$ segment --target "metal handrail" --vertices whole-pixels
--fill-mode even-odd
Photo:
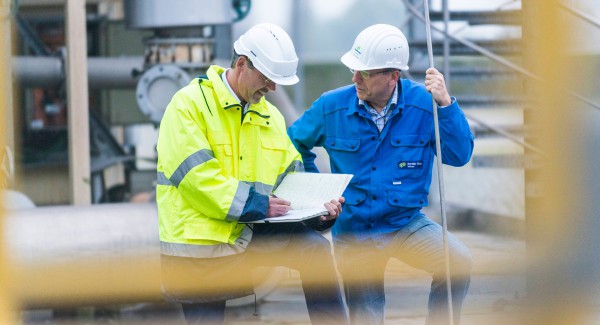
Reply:
[[[447,28],[441,29],[434,26],[430,26],[447,37],[456,41],[477,51],[487,57],[510,68],[519,72],[533,79],[541,82],[543,80],[525,69],[487,50],[474,43],[456,36],[450,35]],[[543,151],[521,139],[499,128],[493,126],[477,118],[470,114],[464,113],[467,118],[492,131],[503,136],[508,139],[520,145],[541,155],[544,155]],[[594,20],[594,18],[579,10],[562,3],[559,4],[562,8],[579,17],[600,28],[600,22]],[[567,88],[562,88],[568,93],[594,107],[600,109],[600,106],[594,103],[589,99]],[[408,0],[403,0],[404,4],[414,16],[424,22],[426,20]],[[445,58],[447,62],[446,54]]]
[[[499,128],[493,126],[477,118],[472,115],[465,112],[465,116],[469,119],[486,128],[496,133],[501,135],[510,140],[516,143],[541,155],[544,155],[543,151],[523,140]],[[482,48],[475,44],[471,44],[478,48],[473,48],[476,50],[480,49],[503,61],[509,63],[509,68],[513,64],[518,70],[529,74],[537,79],[534,75],[519,67],[496,55]],[[412,13],[418,18],[424,21],[426,19],[420,15],[415,7],[406,2],[409,0],[403,0],[405,4]],[[444,29],[443,33],[448,36],[456,40],[457,37],[451,36]],[[409,77],[411,76],[407,71],[402,71]],[[441,30],[432,26],[431,27],[439,31]],[[487,53],[481,53],[485,55]],[[467,41],[465,42],[472,43]],[[464,44],[468,46],[468,44]]]
[[[456,36],[454,36],[440,28],[432,25],[431,28],[451,39],[464,45],[495,61],[512,69],[530,78],[543,83],[544,80],[522,67],[517,65],[470,41]],[[600,104],[595,103],[586,97],[576,92],[565,87],[560,87],[560,88],[576,98],[599,110],[600,108]],[[417,10],[408,0],[402,0],[408,10],[416,17],[423,22],[425,22],[425,18]]]
[[[500,128],[493,126],[470,114],[464,112],[464,114],[468,119],[473,121],[482,126],[496,133],[501,135],[510,140],[522,146],[543,156],[544,156],[544,152],[536,147],[521,139]]]
[[[576,16],[599,28],[600,28],[600,21],[596,20],[595,18],[580,10],[569,6],[569,5],[559,2],[559,6],[563,9]]]

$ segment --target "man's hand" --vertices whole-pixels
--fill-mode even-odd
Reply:
[[[345,197],[341,197],[337,200],[331,200],[330,202],[326,202],[324,205],[327,210],[329,213],[329,215],[323,216],[321,216],[321,220],[324,221],[328,220],[335,219],[341,214],[342,210],[342,205],[345,201]]]
[[[291,202],[284,199],[275,197],[273,196],[269,196],[269,206],[267,212],[267,218],[274,217],[278,217],[286,214],[291,208]]]
[[[440,106],[447,106],[452,103],[451,98],[446,88],[446,87],[443,75],[435,68],[430,68],[426,70],[426,75],[425,82],[426,90],[431,93],[433,97]]]

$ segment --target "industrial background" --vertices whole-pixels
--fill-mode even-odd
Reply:
[[[156,176],[156,139],[161,116],[172,95],[213,64],[229,66],[233,41],[250,26],[264,21],[279,24],[292,36],[299,58],[299,83],[266,95],[292,123],[322,92],[351,83],[351,75],[339,60],[362,28],[377,23],[395,24],[407,35],[410,47],[410,70],[402,76],[422,82],[428,62],[422,0],[253,0],[2,0],[2,9],[3,139],[0,155],[4,201],[2,264],[8,266],[0,279],[0,298],[10,302],[0,309],[0,321],[32,324],[116,322],[121,323],[182,322],[177,310],[160,302],[157,263],[158,240],[153,195]],[[479,259],[481,276],[474,284],[466,310],[466,324],[513,323],[531,311],[523,305],[540,303],[540,314],[558,304],[569,316],[579,315],[580,324],[600,324],[600,254],[593,249],[600,244],[599,210],[596,206],[599,178],[593,162],[600,160],[600,82],[600,8],[594,0],[553,1],[500,1],[430,0],[435,66],[445,75],[451,94],[459,100],[475,134],[475,150],[471,162],[464,168],[444,167],[450,230],[459,231]],[[257,297],[263,312],[253,317],[254,297],[231,301],[230,323],[308,323],[304,309],[286,308],[300,315],[277,317],[285,300],[297,301],[298,279],[286,269],[271,269],[257,276]],[[410,294],[427,296],[411,286],[397,286],[404,295],[388,314],[391,324],[421,324],[425,311],[411,310]],[[420,285],[421,278],[396,264],[389,278]],[[429,210],[435,220],[439,199],[434,178]],[[320,169],[327,171],[327,154],[319,152]],[[543,315],[531,323],[548,323]],[[547,298],[564,291],[556,300]]]

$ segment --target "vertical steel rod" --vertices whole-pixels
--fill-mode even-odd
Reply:
[[[441,216],[443,231],[443,240],[445,260],[446,278],[446,283],[448,306],[449,324],[453,325],[453,315],[451,286],[450,265],[447,228],[447,224],[445,206],[445,198],[444,183],[442,163],[441,146],[439,130],[438,114],[437,110],[438,108],[437,103],[432,95],[435,134],[437,161],[438,181],[440,198]],[[432,45],[428,0],[424,0],[425,21],[427,38],[427,42],[429,62],[430,67],[434,68]]]
[[[444,64],[443,62],[444,70],[444,77],[448,91],[451,92],[451,88],[450,83],[451,83],[450,64],[449,59],[450,61],[450,39],[444,36],[443,46]],[[444,30],[445,34],[449,34],[449,25],[450,17],[448,0],[442,0],[443,13],[444,25]]]

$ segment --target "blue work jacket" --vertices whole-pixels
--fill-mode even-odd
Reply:
[[[349,85],[324,93],[288,130],[288,134],[301,155],[307,172],[319,172],[314,162],[315,156],[311,149],[317,146],[325,148],[329,156],[332,173],[354,174],[353,179],[344,193],[346,203],[333,228],[333,237],[347,235],[358,241],[370,240],[379,241],[408,224],[428,203],[427,198],[431,181],[435,152],[435,137],[432,98],[423,85],[407,79],[399,79],[397,105],[393,108],[392,115],[380,133],[364,107],[360,106],[354,85]],[[438,110],[443,163],[452,166],[463,166],[470,160],[474,144],[468,122],[455,99],[451,105]]]

